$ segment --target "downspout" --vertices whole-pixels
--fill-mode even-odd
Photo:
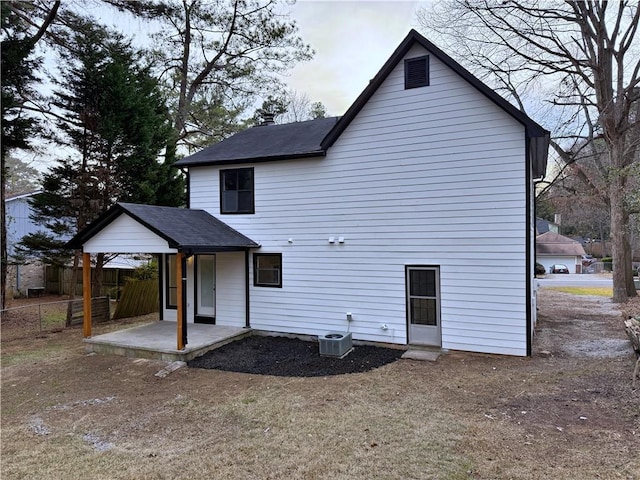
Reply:
[[[530,148],[530,138],[528,132],[525,131],[525,151],[526,203],[526,222],[525,226],[526,230],[525,234],[526,250],[525,280],[526,296],[526,356],[530,357],[532,354],[532,305],[533,299],[532,270],[531,265],[532,253],[531,248],[532,240],[531,236],[532,224],[531,212],[532,208],[531,201],[535,206],[535,201],[532,197],[532,168]]]
[[[249,263],[249,250],[245,248],[245,272],[246,276],[245,289],[245,328],[250,328],[250,288],[249,284],[250,280]]]
[[[165,254],[159,254],[156,256],[158,267],[158,284],[159,318],[159,322],[164,320],[164,271],[163,265],[166,260],[165,258]]]
[[[192,253],[188,252],[182,255],[181,263],[182,267],[182,276],[181,280],[182,284],[182,304],[183,306],[181,319],[178,320],[182,322],[182,340],[183,346],[186,346],[188,342],[187,339],[187,276],[187,261],[186,263],[187,256],[192,256]]]

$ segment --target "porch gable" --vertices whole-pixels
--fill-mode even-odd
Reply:
[[[116,253],[176,253],[177,249],[169,246],[169,242],[136,220],[124,213],[123,213],[85,242],[82,246],[84,252],[89,253],[99,253],[103,252]]]

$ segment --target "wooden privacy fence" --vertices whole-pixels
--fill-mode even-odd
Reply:
[[[102,273],[102,292],[95,291],[95,295],[108,295],[117,300],[124,285],[126,284],[127,278],[134,276],[134,269],[112,268],[105,266]],[[45,292],[62,295],[69,294],[72,290],[71,285],[72,271],[72,267],[50,266],[46,266],[45,271]],[[79,273],[74,293],[76,295],[82,295],[82,274]],[[94,279],[96,269],[92,268],[92,279]]]
[[[629,319],[625,321],[625,329],[628,336],[632,343],[635,352],[638,358],[637,358],[633,374],[632,381],[632,387],[635,388],[638,375],[640,371],[640,316]]]
[[[101,297],[96,297],[92,298],[92,323],[105,322],[110,320],[110,300],[108,296]],[[83,305],[83,299],[71,300],[71,325],[75,325],[82,324],[84,316]]]
[[[125,318],[149,314],[158,311],[159,306],[158,279],[146,279],[144,280],[131,281],[125,285],[115,311],[114,315],[114,319]]]

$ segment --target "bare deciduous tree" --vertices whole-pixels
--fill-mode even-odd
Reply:
[[[161,68],[160,77],[167,87],[168,96],[174,103],[172,110],[174,137],[167,145],[167,157],[171,159],[178,144],[199,147],[203,134],[215,139],[217,132],[210,132],[207,115],[200,116],[199,102],[204,102],[213,110],[218,110],[218,119],[227,117],[234,123],[228,133],[237,127],[236,114],[249,106],[257,94],[275,93],[281,86],[276,74],[284,72],[297,62],[310,59],[314,51],[297,35],[297,27],[284,12],[280,0],[237,0],[221,2],[209,2],[201,0],[149,0],[134,2],[127,0],[105,0],[110,4],[161,23],[164,27],[154,35],[156,64]]]
[[[614,269],[614,302],[622,302],[637,293],[633,285],[630,245],[630,217],[640,212],[630,199],[637,188],[638,145],[640,141],[640,116],[634,111],[640,103],[640,49],[636,36],[640,19],[638,3],[634,1],[609,2],[603,1],[559,1],[518,2],[507,0],[444,0],[418,12],[419,24],[432,35],[436,32],[447,49],[472,71],[535,118],[543,116],[553,135],[552,145],[563,164],[597,193],[603,193],[609,205]],[[579,167],[585,149],[593,148],[594,141],[603,147],[601,167],[605,186],[599,186]]]

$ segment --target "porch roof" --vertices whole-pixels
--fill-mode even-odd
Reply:
[[[200,253],[211,253],[225,251],[239,251],[251,248],[258,248],[260,245],[223,222],[203,210],[125,203],[118,203],[77,234],[65,245],[69,248],[81,248],[85,243],[98,234],[124,213],[139,224],[167,242],[168,247],[187,254]],[[145,251],[138,248],[135,251]]]

